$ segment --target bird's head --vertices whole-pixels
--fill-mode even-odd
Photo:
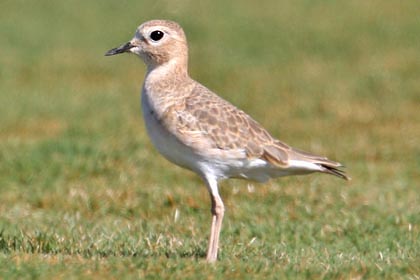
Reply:
[[[109,56],[128,52],[133,53],[141,57],[148,67],[152,69],[163,64],[170,62],[175,62],[178,64],[187,64],[188,56],[188,48],[185,34],[182,28],[175,22],[166,20],[153,20],[144,23],[138,27],[133,38],[128,42],[116,48],[110,50],[104,55]]]

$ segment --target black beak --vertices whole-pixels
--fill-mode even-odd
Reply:
[[[136,47],[129,42],[119,47],[115,48],[114,48],[110,50],[105,53],[105,56],[110,56],[127,52],[131,49],[131,48]]]

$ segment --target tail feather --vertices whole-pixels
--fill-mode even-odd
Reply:
[[[351,180],[351,178],[346,175],[345,171],[339,168],[344,167],[341,163],[330,160],[326,157],[315,155],[289,146],[277,140],[273,145],[266,145],[264,148],[264,152],[262,158],[280,169],[286,169],[290,168],[290,173],[287,175],[296,174],[305,174],[313,172],[319,172],[333,175],[346,180]]]
[[[325,164],[320,163],[319,165],[323,168],[321,172],[329,174],[334,175],[343,179],[347,180],[351,180],[351,178],[344,173],[346,172],[336,167]]]
[[[345,171],[339,168],[345,167],[341,164],[341,163],[330,160],[328,158],[319,156],[302,151],[295,149],[292,150],[294,151],[293,156],[294,158],[309,161],[321,167],[321,168],[320,172],[336,176],[346,180],[351,180],[351,178],[350,177],[346,175]]]

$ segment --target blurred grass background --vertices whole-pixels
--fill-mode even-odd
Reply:
[[[420,174],[420,29],[419,4],[415,1],[207,1],[45,1],[4,0],[0,5],[0,278],[42,279],[111,278],[189,279],[324,278],[419,278]],[[146,68],[133,56],[103,57],[104,52],[129,40],[140,23],[153,18],[175,19],[184,27],[190,43],[190,75],[250,114],[280,139],[294,146],[344,162],[353,180],[349,183],[320,175],[279,179],[266,184],[257,184],[236,180],[223,183],[221,190],[227,209],[222,235],[220,261],[216,266],[203,263],[210,226],[209,199],[206,189],[196,176],[165,161],[152,147],[146,135],[139,110],[139,92]]]

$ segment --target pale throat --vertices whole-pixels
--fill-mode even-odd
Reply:
[[[142,91],[142,94],[147,96],[148,101],[151,107],[159,114],[163,114],[166,110],[168,108],[175,104],[191,92],[193,85],[191,78],[188,75],[187,67],[185,63],[176,59],[172,59],[169,61],[160,65],[152,67],[148,67]],[[145,99],[145,96],[141,97]]]
[[[153,64],[147,64],[147,71],[146,76],[145,85],[148,86],[148,84],[153,85],[161,83],[167,80],[174,80],[179,81],[188,78],[188,67],[187,63],[184,59],[176,58],[172,58],[172,59],[162,64],[157,65]]]

